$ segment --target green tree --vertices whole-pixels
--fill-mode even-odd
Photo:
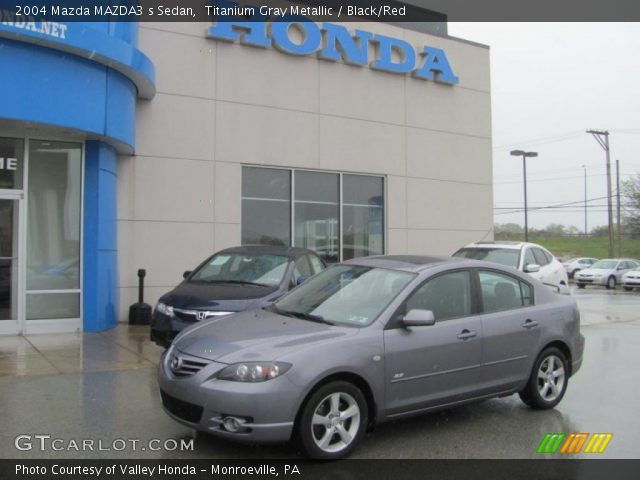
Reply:
[[[627,228],[634,239],[640,238],[640,174],[637,174],[628,180],[623,182],[621,192],[624,199],[624,219]]]

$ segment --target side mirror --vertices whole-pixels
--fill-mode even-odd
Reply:
[[[296,282],[296,286],[301,284],[307,280],[307,279],[311,277],[307,276],[303,276],[303,275],[298,277]]]
[[[526,273],[536,273],[540,271],[540,265],[536,264],[529,264],[525,266],[524,271]]]
[[[405,326],[409,327],[430,326],[435,324],[435,318],[433,312],[429,310],[416,309],[412,309],[403,317],[402,321]]]
[[[185,271],[183,274],[183,279],[186,279],[191,275],[192,271]]]
[[[624,270],[627,268],[623,266],[619,266],[618,265],[617,270]]]

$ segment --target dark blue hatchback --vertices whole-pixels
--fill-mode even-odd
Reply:
[[[161,297],[153,313],[151,324],[151,339],[160,346],[168,347],[175,336],[185,327],[199,321],[223,316],[240,311],[260,308],[273,302],[291,289],[325,268],[323,260],[312,251],[302,248],[278,246],[243,246],[223,250],[208,258],[193,271],[184,272],[184,281],[171,291]]]

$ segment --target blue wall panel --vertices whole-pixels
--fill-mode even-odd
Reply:
[[[87,141],[85,149],[85,167],[83,273],[83,315],[84,331],[94,332],[112,328],[117,322],[118,303],[117,236],[116,207],[117,179],[117,155],[115,150],[107,144],[97,141]]]

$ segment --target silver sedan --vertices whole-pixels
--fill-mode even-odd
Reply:
[[[350,453],[370,427],[382,422],[489,398],[518,393],[525,403],[536,409],[552,408],[563,398],[570,378],[581,366],[584,344],[576,305],[572,297],[556,293],[526,274],[496,264],[474,260],[410,256],[380,256],[353,260],[331,267],[295,289],[272,306],[200,323],[183,331],[163,357],[159,369],[159,383],[164,409],[172,418],[195,429],[232,440],[256,443],[294,441],[307,455],[316,458],[342,458]]]

